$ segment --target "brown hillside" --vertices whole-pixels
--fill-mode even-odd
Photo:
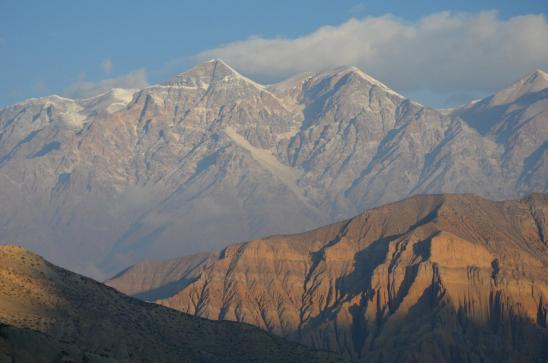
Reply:
[[[318,348],[336,350],[352,358],[361,360],[436,361],[546,361],[548,357],[548,335],[546,327],[548,292],[548,249],[546,240],[548,199],[546,195],[536,194],[519,201],[494,202],[471,195],[437,195],[419,196],[371,210],[352,219],[297,235],[278,236],[231,245],[224,250],[216,261],[204,267],[200,275],[176,293],[157,302],[188,313],[213,319],[247,322],[269,331]],[[119,277],[108,283],[124,291]]]
[[[154,362],[285,361],[337,361],[336,357],[326,353],[315,352],[306,347],[271,335],[249,325],[230,322],[219,322],[198,318],[154,304],[146,303],[124,295],[95,281],[57,267],[23,248],[14,246],[0,246],[0,362]]]

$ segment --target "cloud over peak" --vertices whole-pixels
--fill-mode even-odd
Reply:
[[[196,62],[217,57],[222,58],[250,77],[265,81],[277,81],[303,71],[316,71],[340,65],[355,65],[399,91],[408,92],[423,90],[451,95],[458,93],[480,91],[493,91],[511,82],[521,75],[537,68],[548,69],[548,25],[544,15],[527,15],[501,19],[495,11],[475,13],[461,13],[443,12],[432,14],[411,22],[389,15],[359,19],[353,18],[338,26],[324,26],[309,34],[296,38],[272,38],[254,37],[200,53],[195,58]]]

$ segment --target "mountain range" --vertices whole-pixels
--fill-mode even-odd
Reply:
[[[492,199],[514,198],[547,190],[548,75],[539,69],[490,97],[453,110],[435,110],[410,100],[355,67],[343,67],[317,73],[302,74],[273,85],[262,85],[248,79],[220,60],[212,60],[180,74],[166,83],[138,90],[116,89],[89,99],[74,100],[56,96],[29,100],[0,109],[0,243],[20,243],[57,264],[95,278],[104,278],[145,258],[162,258],[222,249],[231,241],[248,240],[276,233],[294,233],[348,218],[370,208],[421,193],[473,193]]]
[[[533,194],[519,200],[493,201],[472,195],[439,194],[418,196],[372,209],[355,217],[300,234],[275,236],[230,245],[217,254],[203,254],[162,261],[140,262],[106,282],[122,292],[200,317],[249,323],[268,331],[319,349],[336,351],[352,361],[377,362],[545,362],[548,357],[548,240],[548,194]]]

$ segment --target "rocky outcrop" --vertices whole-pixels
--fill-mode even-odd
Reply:
[[[545,192],[548,169],[545,165],[548,134],[546,86],[548,82],[540,71],[521,80],[492,98],[449,114],[425,107],[400,95],[355,67],[343,67],[323,72],[301,75],[272,86],[263,86],[243,76],[223,62],[215,59],[178,75],[166,83],[139,90],[114,90],[90,99],[74,100],[53,96],[30,100],[0,109],[0,243],[20,242],[60,265],[97,278],[107,277],[138,261],[222,249],[228,242],[252,239],[276,233],[295,233],[356,215],[362,210],[421,193],[473,193],[496,199],[522,196],[533,191]]]
[[[548,334],[546,317],[548,292],[548,249],[545,237],[548,196],[537,193],[518,201],[495,202],[471,195],[448,195],[419,196],[371,210],[354,218],[301,234],[277,236],[231,245],[222,251],[218,259],[203,269],[199,277],[172,296],[156,301],[161,304],[198,316],[214,319],[246,322],[313,347],[338,351],[353,359],[369,361],[543,361],[548,355]],[[124,292],[123,284],[115,279],[111,282]]]

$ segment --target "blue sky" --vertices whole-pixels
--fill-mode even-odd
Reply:
[[[247,75],[264,82],[271,82],[303,70],[315,70],[336,65],[338,58],[322,54],[341,52],[340,64],[353,63],[406,95],[432,106],[449,106],[486,94],[529,71],[548,67],[546,24],[547,1],[535,1],[283,1],[23,1],[1,0],[0,9],[0,106],[35,97],[56,93],[72,96],[86,96],[107,86],[137,86],[164,81],[208,56],[219,56]],[[276,50],[274,56],[255,57],[266,48]],[[478,58],[459,60],[464,54],[478,53]],[[508,49],[508,36],[516,44]],[[337,38],[337,47],[328,41]],[[454,44],[451,48],[441,51],[448,44]],[[447,60],[440,53],[449,54]]]

